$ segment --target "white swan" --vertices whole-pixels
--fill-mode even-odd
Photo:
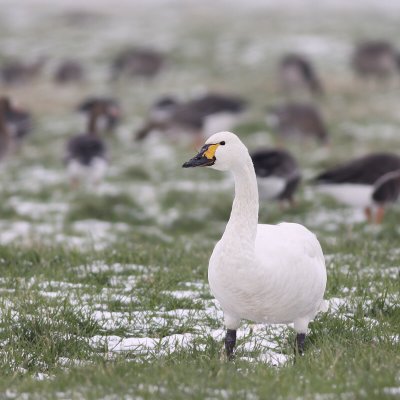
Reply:
[[[211,290],[223,309],[226,331],[225,346],[228,358],[232,358],[236,339],[236,332],[242,318],[261,323],[293,323],[297,333],[295,349],[302,355],[304,348],[304,342],[309,323],[319,311],[326,311],[326,303],[323,299],[326,283],[326,271],[323,253],[315,235],[301,225],[293,223],[283,223],[276,225],[258,224],[259,203],[256,177],[252,161],[246,147],[235,134],[228,132],[221,132],[211,136],[198,154],[182,166],[185,167],[207,166],[222,171],[232,171],[235,181],[235,196],[229,221],[221,239],[216,245],[209,262],[208,277]]]

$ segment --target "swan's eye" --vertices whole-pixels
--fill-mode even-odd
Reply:
[[[225,145],[225,141],[222,141],[218,144],[222,145]]]

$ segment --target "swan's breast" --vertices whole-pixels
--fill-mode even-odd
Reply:
[[[233,247],[225,246],[221,240],[215,247],[209,263],[208,276],[211,291],[220,304],[224,311],[242,318],[243,310],[254,308],[254,304],[263,286],[257,278],[256,271],[252,271],[255,264],[254,258],[244,256],[238,246]]]
[[[315,236],[305,228],[296,224],[282,224],[278,225],[259,225],[252,259],[249,255],[242,256],[240,247],[229,248],[222,240],[215,247],[209,266],[209,282],[212,293],[220,303],[223,311],[240,318],[246,318],[257,322],[280,323],[292,322],[300,316],[314,316],[322,300],[326,283],[326,271],[321,248]]]

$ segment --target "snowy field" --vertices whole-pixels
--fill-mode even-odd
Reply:
[[[400,399],[400,244],[399,205],[390,208],[382,226],[366,225],[362,211],[348,209],[316,193],[307,180],[327,166],[370,151],[387,150],[400,152],[400,78],[380,85],[365,85],[353,77],[348,61],[355,43],[364,38],[385,38],[395,42],[400,34],[400,1],[252,1],[188,2],[173,0],[139,1],[98,1],[2,0],[0,11],[0,62],[13,57],[31,60],[43,55],[48,58],[42,75],[30,85],[0,89],[34,114],[34,130],[16,156],[0,165],[0,399],[295,399]],[[303,223],[318,235],[327,258],[329,311],[313,321],[305,357],[294,363],[292,347],[294,333],[290,326],[264,326],[244,321],[238,333],[237,360],[228,364],[222,359],[224,330],[221,310],[208,289],[207,263],[215,242],[220,238],[230,213],[233,190],[232,177],[205,170],[182,170],[181,164],[195,154],[190,143],[154,136],[140,144],[134,141],[135,132],[145,120],[149,106],[162,94],[172,93],[186,98],[211,90],[237,94],[249,100],[250,109],[235,130],[250,149],[276,144],[274,135],[264,122],[266,108],[283,100],[276,79],[276,65],[281,55],[288,51],[303,52],[314,60],[326,88],[326,96],[318,101],[332,138],[330,146],[287,144],[302,166],[304,179],[295,209],[283,210],[276,204],[261,203],[260,221],[272,224],[283,220]],[[112,95],[120,100],[124,116],[115,134],[105,137],[110,151],[110,168],[104,181],[94,190],[70,190],[62,160],[67,139],[85,128],[82,117],[73,110],[88,95]],[[150,45],[167,54],[166,69],[153,80],[129,79],[116,82],[109,81],[109,69],[113,56],[128,45]],[[51,79],[56,63],[70,57],[81,60],[87,71],[86,81],[81,85],[56,86]]]

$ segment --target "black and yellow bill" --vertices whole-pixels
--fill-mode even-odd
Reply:
[[[203,166],[210,166],[214,164],[216,159],[215,154],[216,150],[220,144],[218,143],[216,144],[207,144],[203,146],[198,154],[194,157],[188,161],[183,164],[182,167],[185,168]]]

